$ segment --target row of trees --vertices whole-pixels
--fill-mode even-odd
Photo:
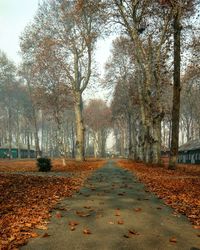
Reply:
[[[43,86],[35,84],[35,78],[31,78],[22,66],[18,68],[9,60],[2,51],[0,57],[0,105],[1,109],[0,116],[0,145],[9,148],[9,155],[12,155],[11,150],[14,146],[18,148],[18,155],[20,159],[20,149],[25,146],[29,151],[34,145],[37,156],[46,155],[53,157],[63,156],[63,159],[70,157],[75,157],[76,150],[75,113],[73,102],[73,97],[66,84],[56,82],[50,85],[49,83]],[[111,126],[110,113],[110,109],[103,100],[90,100],[84,107],[85,133],[86,140],[85,145],[85,151],[87,155],[94,155],[100,157],[106,155],[106,139]]]
[[[111,11],[114,22],[118,25],[121,32],[121,37],[117,38],[114,44],[112,57],[107,65],[107,71],[106,80],[115,85],[114,97],[112,105],[117,123],[121,125],[121,135],[123,140],[123,130],[127,127],[129,156],[134,159],[138,159],[148,163],[160,163],[160,157],[162,138],[162,125],[169,121],[170,125],[170,130],[169,134],[171,143],[170,148],[171,158],[170,165],[173,169],[177,160],[179,133],[180,95],[181,85],[180,77],[181,63],[181,48],[183,53],[185,47],[189,48],[187,42],[192,43],[191,36],[189,39],[187,34],[192,34],[193,29],[191,16],[198,10],[198,1],[172,1],[168,0],[164,1],[109,1],[115,7]],[[185,64],[188,64],[189,59],[185,59]],[[189,66],[195,67],[195,63]]]
[[[113,89],[112,111],[113,129],[117,142],[117,147],[123,155],[128,147],[129,157],[149,163],[160,163],[161,143],[171,141],[171,168],[175,165],[177,158],[179,134],[181,58],[181,49],[183,54],[188,50],[187,59],[182,60],[183,90],[182,101],[190,93],[186,90],[190,81],[191,100],[195,96],[191,93],[199,91],[197,81],[199,69],[196,65],[197,59],[190,61],[199,55],[199,47],[197,33],[191,31],[198,27],[193,20],[198,10],[198,1],[180,0],[175,1],[167,0],[129,0],[89,1],[79,0],[75,1],[55,0],[51,1],[45,1],[39,6],[38,11],[32,23],[27,26],[21,38],[21,47],[22,63],[18,71],[18,76],[2,80],[2,85],[9,81],[6,88],[11,85],[14,90],[20,89],[17,93],[24,92],[27,99],[26,110],[28,106],[29,126],[33,128],[27,140],[34,140],[39,155],[40,149],[39,139],[41,138],[43,147],[50,144],[60,155],[67,156],[68,152],[76,156],[76,160],[84,160],[84,155],[92,140],[94,145],[93,152],[96,156],[105,155],[105,142],[111,125],[110,116],[110,110],[105,103],[99,100],[90,102],[83,112],[83,94],[89,83],[94,84],[96,80],[96,71],[94,65],[95,44],[99,38],[115,31],[117,37],[113,44],[112,55],[107,64],[104,82]],[[189,110],[189,102],[181,105],[181,128],[186,129],[185,124],[190,123],[188,131],[196,131],[198,127],[198,119]],[[11,124],[12,113],[8,98],[8,109],[6,129],[10,143],[12,141]],[[189,132],[188,138],[196,135],[196,132]],[[83,114],[88,126],[84,124]],[[20,141],[18,132],[16,141]],[[188,117],[192,115],[192,123]],[[196,78],[192,77],[195,71]]]

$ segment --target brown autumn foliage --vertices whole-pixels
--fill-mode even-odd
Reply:
[[[32,230],[35,228],[42,229],[46,229],[48,224],[46,220],[50,218],[50,212],[59,200],[63,197],[71,196],[73,192],[79,190],[85,180],[91,172],[93,170],[101,166],[105,162],[100,160],[98,161],[89,160],[83,163],[78,163],[74,161],[70,161],[66,167],[63,167],[60,160],[53,161],[54,166],[52,171],[74,171],[78,169],[77,177],[70,178],[62,177],[51,177],[31,176],[15,174],[13,171],[35,171],[37,169],[33,160],[25,161],[1,161],[0,166],[0,171],[9,171],[12,173],[1,173],[0,176],[0,250],[11,249],[16,249],[20,246],[26,243],[27,239],[39,236]]]
[[[53,166],[51,171],[56,172],[60,172],[64,171],[65,172],[72,171],[76,171],[91,170],[96,169],[104,163],[105,161],[99,159],[99,160],[91,158],[83,162],[80,162],[73,160],[70,159],[66,161],[66,166],[63,166],[62,161],[62,159],[54,159],[52,160],[52,164]],[[26,159],[22,160],[0,160],[0,172],[37,172],[38,170],[36,166],[36,161],[32,159]]]
[[[172,171],[167,169],[166,167],[162,167],[148,166],[144,164],[126,160],[119,160],[118,163],[121,166],[134,172],[138,179],[145,184],[148,190],[156,194],[158,197],[163,199],[166,204],[174,208],[175,212],[178,212],[187,216],[190,221],[196,226],[200,226],[200,171],[195,166],[193,171],[191,166],[186,170],[187,167],[182,165],[178,166],[177,170]]]

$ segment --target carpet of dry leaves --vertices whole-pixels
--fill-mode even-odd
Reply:
[[[134,172],[138,179],[145,184],[147,189],[152,192],[156,194],[158,197],[163,199],[166,204],[174,208],[175,212],[178,212],[187,216],[192,223],[196,229],[200,229],[200,166],[196,165],[178,165],[177,170],[168,170],[166,165],[162,167],[148,166],[144,164],[140,163],[136,163],[129,160],[119,160],[118,163],[121,166]]]
[[[31,176],[15,174],[15,171],[29,172],[30,171],[37,171],[35,161],[31,160],[13,161],[15,160],[7,161],[0,161],[0,172],[9,172],[11,173],[1,173],[0,176],[0,250],[14,249],[18,249],[19,246],[25,244],[28,239],[32,237],[37,237],[37,234],[33,230],[34,228],[45,229],[48,223],[47,220],[50,216],[50,212],[59,200],[63,197],[71,196],[73,192],[79,190],[86,178],[91,174],[91,170],[95,170],[105,163],[101,160],[98,161],[90,159],[82,163],[73,161],[68,161],[66,167],[62,166],[61,160],[53,160],[53,171],[58,172],[64,171],[68,172],[75,171],[79,174],[72,178],[60,177],[51,177]]]

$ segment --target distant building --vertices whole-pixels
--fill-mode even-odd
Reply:
[[[18,158],[35,158],[36,154],[35,149],[32,145],[29,150],[27,146],[28,145],[20,144],[19,147],[13,144],[12,143],[11,154],[10,156],[9,149],[9,145],[7,144],[5,144],[0,146],[0,158],[9,158],[13,159]]]
[[[179,151],[178,162],[181,163],[187,163],[196,164],[200,163],[200,140],[198,139],[190,141],[185,144],[184,144],[179,147]]]

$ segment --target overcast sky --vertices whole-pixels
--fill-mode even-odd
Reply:
[[[38,1],[39,0],[0,0],[0,49],[4,51],[10,59],[14,60],[17,64],[20,60],[20,58],[18,54],[19,48],[19,37],[23,31],[25,27],[32,19],[37,9]]]
[[[0,50],[4,51],[10,59],[17,63],[21,62],[20,61],[19,50],[20,50],[19,45],[19,38],[27,24],[32,21],[37,9],[38,4],[40,0],[0,0]],[[109,55],[109,50],[111,45],[111,41],[101,41],[97,45],[96,57],[100,68],[102,73],[104,63]]]

